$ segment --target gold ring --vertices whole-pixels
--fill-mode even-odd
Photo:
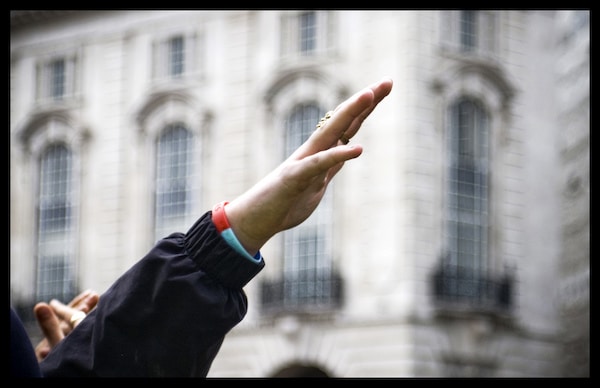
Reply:
[[[347,145],[349,143],[350,139],[345,136],[345,134],[342,134],[339,140],[345,145]]]
[[[319,121],[316,126],[316,129],[318,129],[322,127],[329,118],[331,118],[333,111],[328,111]]]
[[[82,320],[86,317],[86,313],[85,313],[82,311],[78,311],[72,315],[70,319],[70,324],[73,326],[77,325]]]

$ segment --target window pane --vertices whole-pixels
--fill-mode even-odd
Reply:
[[[36,300],[49,300],[53,298],[61,300],[71,300],[74,296],[76,292],[73,281],[74,277],[70,271],[69,258],[67,255],[61,255],[51,256],[41,255],[39,259],[43,264],[38,267],[38,287]]]
[[[302,224],[293,229],[284,232],[284,303],[289,307],[311,305],[322,303],[330,303],[333,294],[331,278],[332,274],[330,249],[327,241],[330,237],[331,219],[331,197],[329,188],[319,206],[311,216]],[[290,115],[287,124],[285,158],[296,149],[310,136],[315,129],[316,122],[326,113],[313,104],[297,106]]]
[[[184,62],[185,58],[184,47],[184,38],[180,36],[172,38],[169,42],[169,74],[173,77],[177,77],[183,74],[184,70]]]
[[[450,255],[451,264],[464,268],[482,270],[487,266],[488,186],[487,180],[488,162],[488,130],[484,112],[474,103],[468,100],[463,100],[455,105],[452,109],[452,121],[449,136],[449,159],[447,203],[447,212],[448,218],[446,231],[447,245]]]
[[[51,90],[50,88],[51,97],[57,100],[62,99],[65,93],[65,83],[66,79],[65,72],[65,63],[64,59],[60,59],[55,61],[50,64],[50,80]]]
[[[284,157],[288,156],[307,140],[308,138],[315,129],[316,125],[323,113],[316,105],[303,105],[295,108],[291,115],[290,115],[287,123],[286,142],[285,154]]]
[[[476,46],[476,15],[477,17],[476,11],[461,11],[460,28],[460,36],[461,48],[466,51],[472,51]]]
[[[71,153],[64,145],[54,145],[49,147],[41,157],[40,166],[40,183],[38,203],[38,260],[36,300],[47,300],[54,298],[69,300],[74,296],[74,288],[72,230],[72,186],[72,158]]]
[[[316,16],[315,12],[305,12],[300,15],[300,50],[302,54],[307,54],[316,51],[316,36],[317,32],[316,23]]]
[[[192,135],[187,129],[179,125],[175,125],[168,128],[157,141],[157,166],[155,202],[155,214],[156,238],[161,238],[186,226],[187,218],[191,208],[192,184],[191,180],[193,151]]]

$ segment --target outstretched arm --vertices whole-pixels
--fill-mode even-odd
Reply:
[[[392,80],[385,79],[357,93],[341,104],[293,154],[272,172],[225,207],[225,212],[229,225],[246,252],[241,253],[230,245],[213,219],[215,212],[206,211],[186,233],[174,233],[158,242],[145,256],[114,282],[101,297],[95,309],[39,363],[45,376],[113,376],[146,377],[154,376],[205,377],[227,333],[243,319],[247,311],[248,300],[242,288],[265,266],[264,259],[248,260],[246,253],[254,254],[275,234],[298,225],[311,215],[321,200],[329,183],[346,161],[358,157],[362,152],[362,146],[345,144],[359,129],[362,123],[382,99],[391,92]]]

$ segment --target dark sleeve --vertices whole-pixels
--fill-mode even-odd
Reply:
[[[10,311],[10,365],[11,377],[42,377],[41,373],[32,343],[25,329],[21,320],[11,306]]]
[[[211,212],[206,212],[186,234],[176,233],[158,242],[152,250],[114,283],[100,298],[97,306],[41,363],[42,374],[47,377],[77,376],[180,377],[205,377],[227,333],[242,320],[247,311],[247,297],[242,289],[264,266],[264,261],[253,263],[234,251],[217,232],[211,220]]]

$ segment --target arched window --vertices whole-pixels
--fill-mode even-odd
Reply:
[[[37,214],[38,237],[37,242],[37,271],[36,300],[49,300],[53,298],[70,301],[76,293],[74,227],[74,193],[72,151],[63,144],[57,143],[49,145],[42,153],[39,162],[39,184]]]
[[[155,239],[160,239],[173,232],[179,231],[184,232],[191,226],[189,218],[192,210],[193,190],[193,135],[187,128],[179,124],[175,124],[167,127],[156,141],[156,165],[155,188]]]
[[[484,291],[488,268],[488,229],[489,211],[488,207],[489,195],[488,179],[489,161],[489,127],[487,115],[477,103],[468,99],[461,99],[451,107],[451,118],[447,146],[448,162],[447,173],[446,238],[447,255],[445,265],[450,268],[448,275],[455,273],[453,277],[457,282],[452,292],[458,297],[479,299]]]
[[[285,136],[286,142],[284,159],[286,158],[294,151],[305,141],[306,141],[313,131],[323,112],[316,104],[307,104],[305,105],[299,105],[295,106],[288,118],[286,125],[286,132]]]
[[[283,302],[286,307],[297,307],[331,303],[332,294],[335,290],[332,281],[332,265],[331,240],[332,214],[331,185],[320,204],[312,215],[303,223],[295,228],[284,232],[284,259]],[[315,129],[315,125],[326,112],[314,104],[302,104],[294,107],[286,120],[285,157],[287,157],[305,141]]]

